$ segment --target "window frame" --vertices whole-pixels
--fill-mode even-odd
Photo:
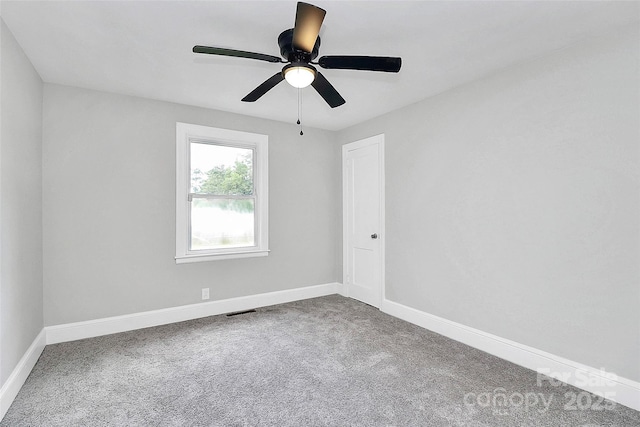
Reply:
[[[228,259],[268,256],[269,251],[268,240],[268,136],[260,134],[231,130],[199,125],[177,122],[176,127],[176,254],[175,259],[177,264]],[[254,231],[255,245],[248,247],[238,247],[218,249],[190,250],[191,226],[191,202],[192,198],[191,185],[190,155],[192,142],[203,143],[248,149],[252,149],[254,157],[252,161],[254,183]]]

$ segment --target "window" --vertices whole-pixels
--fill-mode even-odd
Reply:
[[[176,194],[176,262],[181,263],[222,259],[262,256],[268,255],[268,136],[183,123],[176,123],[176,156],[177,189]]]

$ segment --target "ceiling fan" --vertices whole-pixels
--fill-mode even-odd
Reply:
[[[324,56],[319,58],[318,62],[312,62],[318,55],[320,44],[319,32],[325,16],[326,11],[316,6],[298,1],[294,28],[286,30],[279,35],[278,42],[283,59],[279,57],[265,54],[223,48],[202,46],[193,46],[193,53],[199,53],[246,58],[276,63],[286,63],[282,70],[272,76],[243,98],[243,102],[255,102],[284,79],[296,88],[302,88],[311,85],[332,108],[338,107],[346,102],[331,84],[313,65],[317,65],[326,69],[341,69],[389,72],[397,73],[401,67],[401,57],[355,56]]]

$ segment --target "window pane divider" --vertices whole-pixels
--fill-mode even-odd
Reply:
[[[222,195],[206,194],[190,193],[188,196],[189,201],[192,201],[194,199],[216,199],[227,200],[231,199],[238,200],[248,200],[256,198],[255,194],[253,195]]]

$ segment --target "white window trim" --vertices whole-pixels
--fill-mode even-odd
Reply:
[[[187,263],[228,259],[267,256],[269,252],[268,245],[268,135],[258,134],[177,122],[176,129],[176,263]],[[255,150],[254,172],[254,186],[256,197],[256,245],[250,247],[192,251],[189,250],[190,226],[189,214],[190,172],[190,144],[191,140],[202,140],[251,148]]]

